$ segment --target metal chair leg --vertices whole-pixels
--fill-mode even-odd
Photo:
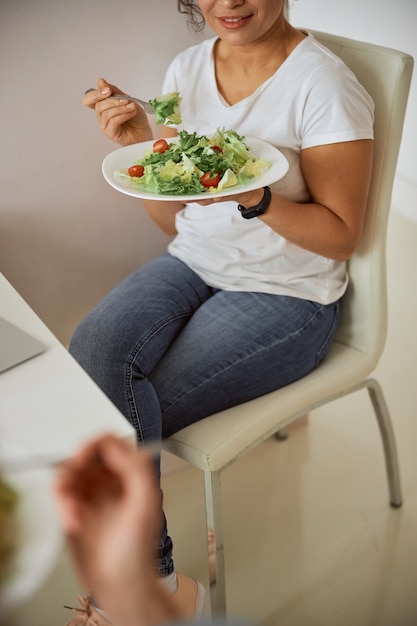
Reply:
[[[223,525],[222,506],[221,481],[220,472],[216,472],[204,471],[205,489],[206,515],[207,530],[212,528],[214,532],[215,548],[215,579],[210,586],[210,593],[211,611],[212,615],[219,614],[226,615],[226,600],[225,577]]]
[[[390,499],[390,503],[393,508],[399,508],[402,504],[402,495],[396,442],[389,413],[381,387],[377,380],[369,378],[365,382],[378,422],[383,444],[388,480]]]
[[[214,472],[204,471],[205,488],[206,518],[207,529],[213,529],[214,533],[216,562],[215,569],[215,581],[210,587],[211,615],[219,614],[226,615],[226,596],[224,550],[221,482],[220,471]],[[389,413],[382,390],[377,380],[370,378],[347,390],[345,395],[366,387],[376,415],[383,445],[389,487],[390,503],[393,508],[399,508],[402,504],[402,495],[396,442]],[[273,436],[278,439],[284,439],[286,434],[284,429]]]

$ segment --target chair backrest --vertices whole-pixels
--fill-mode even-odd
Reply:
[[[348,289],[343,299],[341,324],[338,332],[337,341],[365,352],[377,363],[385,345],[387,328],[386,257],[386,234],[394,179],[413,67],[413,59],[410,55],[388,48],[316,31],[311,31],[318,40],[341,58],[352,71],[374,100],[375,108],[375,131],[373,172],[363,233],[358,247],[348,264],[350,281]]]

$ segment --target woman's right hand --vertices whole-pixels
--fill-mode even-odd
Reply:
[[[83,96],[83,104],[88,107],[95,110],[98,123],[102,132],[110,139],[124,146],[144,141],[152,140],[153,134],[145,111],[138,105],[133,102],[123,101],[107,97],[113,93],[124,93],[117,87],[110,84],[102,78],[99,78],[96,90],[90,91]]]

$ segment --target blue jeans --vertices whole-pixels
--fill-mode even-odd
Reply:
[[[336,332],[339,316],[339,303],[324,305],[292,297],[250,292],[221,291],[208,286],[187,266],[167,253],[140,268],[116,286],[78,326],[71,341],[70,352],[135,428],[140,444],[168,437],[179,430],[211,414],[260,396],[290,383],[304,376],[319,364],[329,349]],[[173,572],[172,547],[163,516],[158,565],[162,576]]]

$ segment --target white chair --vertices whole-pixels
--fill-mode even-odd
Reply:
[[[226,598],[222,518],[221,471],[266,439],[277,433],[299,417],[318,407],[335,399],[363,388],[368,390],[381,433],[385,456],[391,507],[401,507],[402,499],[396,447],[390,418],[381,388],[377,380],[368,377],[376,367],[385,345],[387,326],[386,263],[386,233],[393,184],[413,66],[413,58],[401,52],[383,47],[315,31],[316,38],[341,57],[352,70],[374,99],[376,111],[373,173],[364,230],[359,247],[349,262],[350,285],[343,300],[341,325],[335,342],[323,363],[309,375],[281,389],[259,398],[208,417],[182,430],[164,442],[164,449],[204,471],[207,527],[215,530],[216,556],[216,584],[211,587],[211,611],[226,613]]]

